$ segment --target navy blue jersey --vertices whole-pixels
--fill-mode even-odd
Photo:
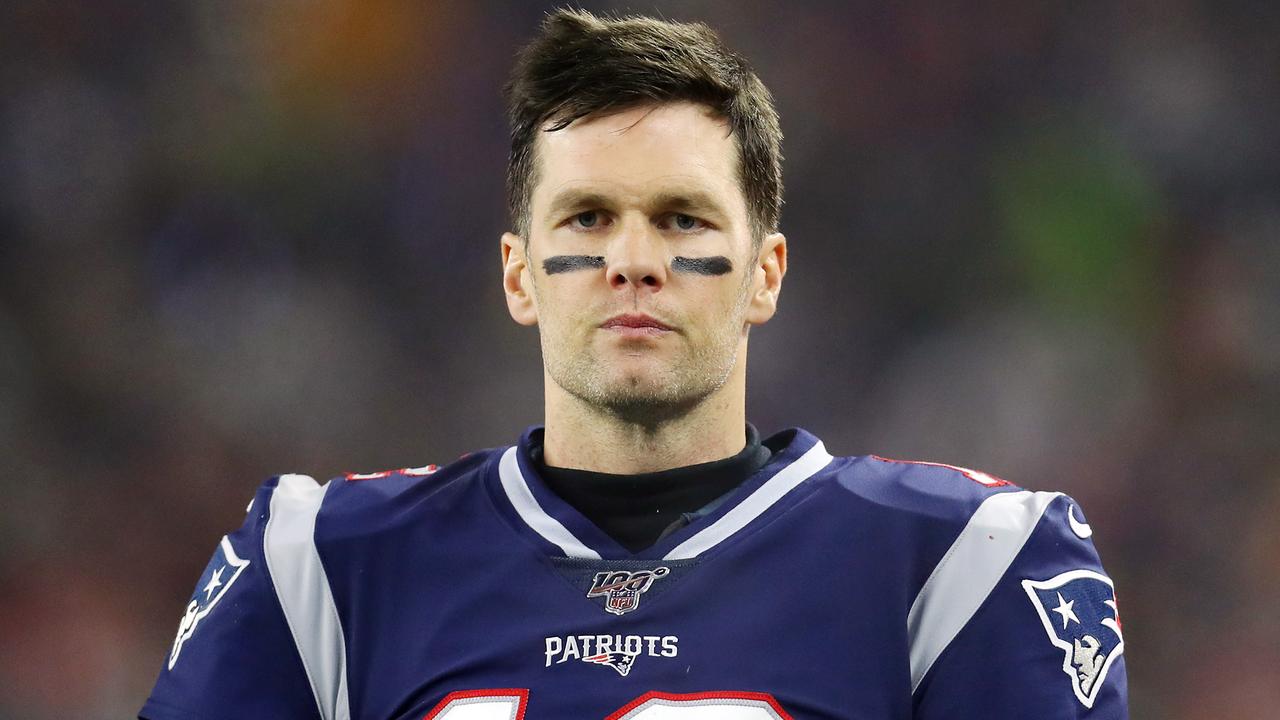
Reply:
[[[1111,581],[1102,569],[1080,507],[1062,493],[1028,492],[990,475],[945,465],[896,461],[873,456],[832,458],[816,438],[797,428],[769,438],[773,459],[710,511],[640,553],[629,553],[544,486],[528,457],[528,433],[516,447],[477,452],[449,465],[338,478],[322,485],[302,474],[275,477],[258,490],[242,529],[222,539],[181,620],[179,632],[141,716],[153,720],[215,720],[219,718],[538,720],[640,718],[644,720],[1127,718],[1122,632]]]

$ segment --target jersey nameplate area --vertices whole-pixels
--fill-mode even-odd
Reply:
[[[194,595],[188,605],[179,626],[168,661],[168,669],[172,670],[186,641],[190,639],[199,623],[210,613],[250,563],[236,554],[228,538],[224,536],[201,577]]]

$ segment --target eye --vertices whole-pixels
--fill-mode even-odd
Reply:
[[[695,216],[682,213],[674,213],[667,216],[661,221],[659,226],[665,229],[677,231],[683,233],[694,233],[699,232],[708,228],[709,224],[705,221]]]
[[[591,228],[597,225],[599,221],[599,214],[595,211],[586,211],[577,214],[573,219],[577,226],[583,228]]]

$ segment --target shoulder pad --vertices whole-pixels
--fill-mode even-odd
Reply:
[[[350,472],[344,473],[343,478],[348,481],[360,481],[381,479],[396,475],[400,475],[412,477],[421,477],[433,474],[440,469],[437,464],[429,464],[421,467],[405,468],[364,473]]]
[[[983,501],[994,494],[1019,490],[1013,483],[984,472],[941,463],[895,460],[874,455],[852,458],[838,473],[839,482],[854,493],[876,503],[913,515],[927,516],[964,524]]]
[[[430,464],[422,466],[372,472],[346,473],[335,478],[330,483],[335,485],[325,504],[325,511],[330,517],[372,514],[376,516],[385,514],[386,503],[415,502],[430,496],[469,475],[493,455],[490,451],[482,451],[468,454],[447,465]]]
[[[902,460],[888,458],[876,455],[870,455],[872,459],[885,463],[890,463],[928,467],[943,468],[959,474],[986,487],[999,487],[1013,485],[1013,483],[987,473],[963,467],[942,463],[924,461]]]

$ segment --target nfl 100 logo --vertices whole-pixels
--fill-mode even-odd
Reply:
[[[605,597],[604,609],[610,613],[621,616],[637,608],[641,595],[651,587],[654,581],[668,575],[671,571],[666,567],[660,567],[649,570],[629,571],[603,571],[596,574],[591,588],[587,593],[588,598]]]

